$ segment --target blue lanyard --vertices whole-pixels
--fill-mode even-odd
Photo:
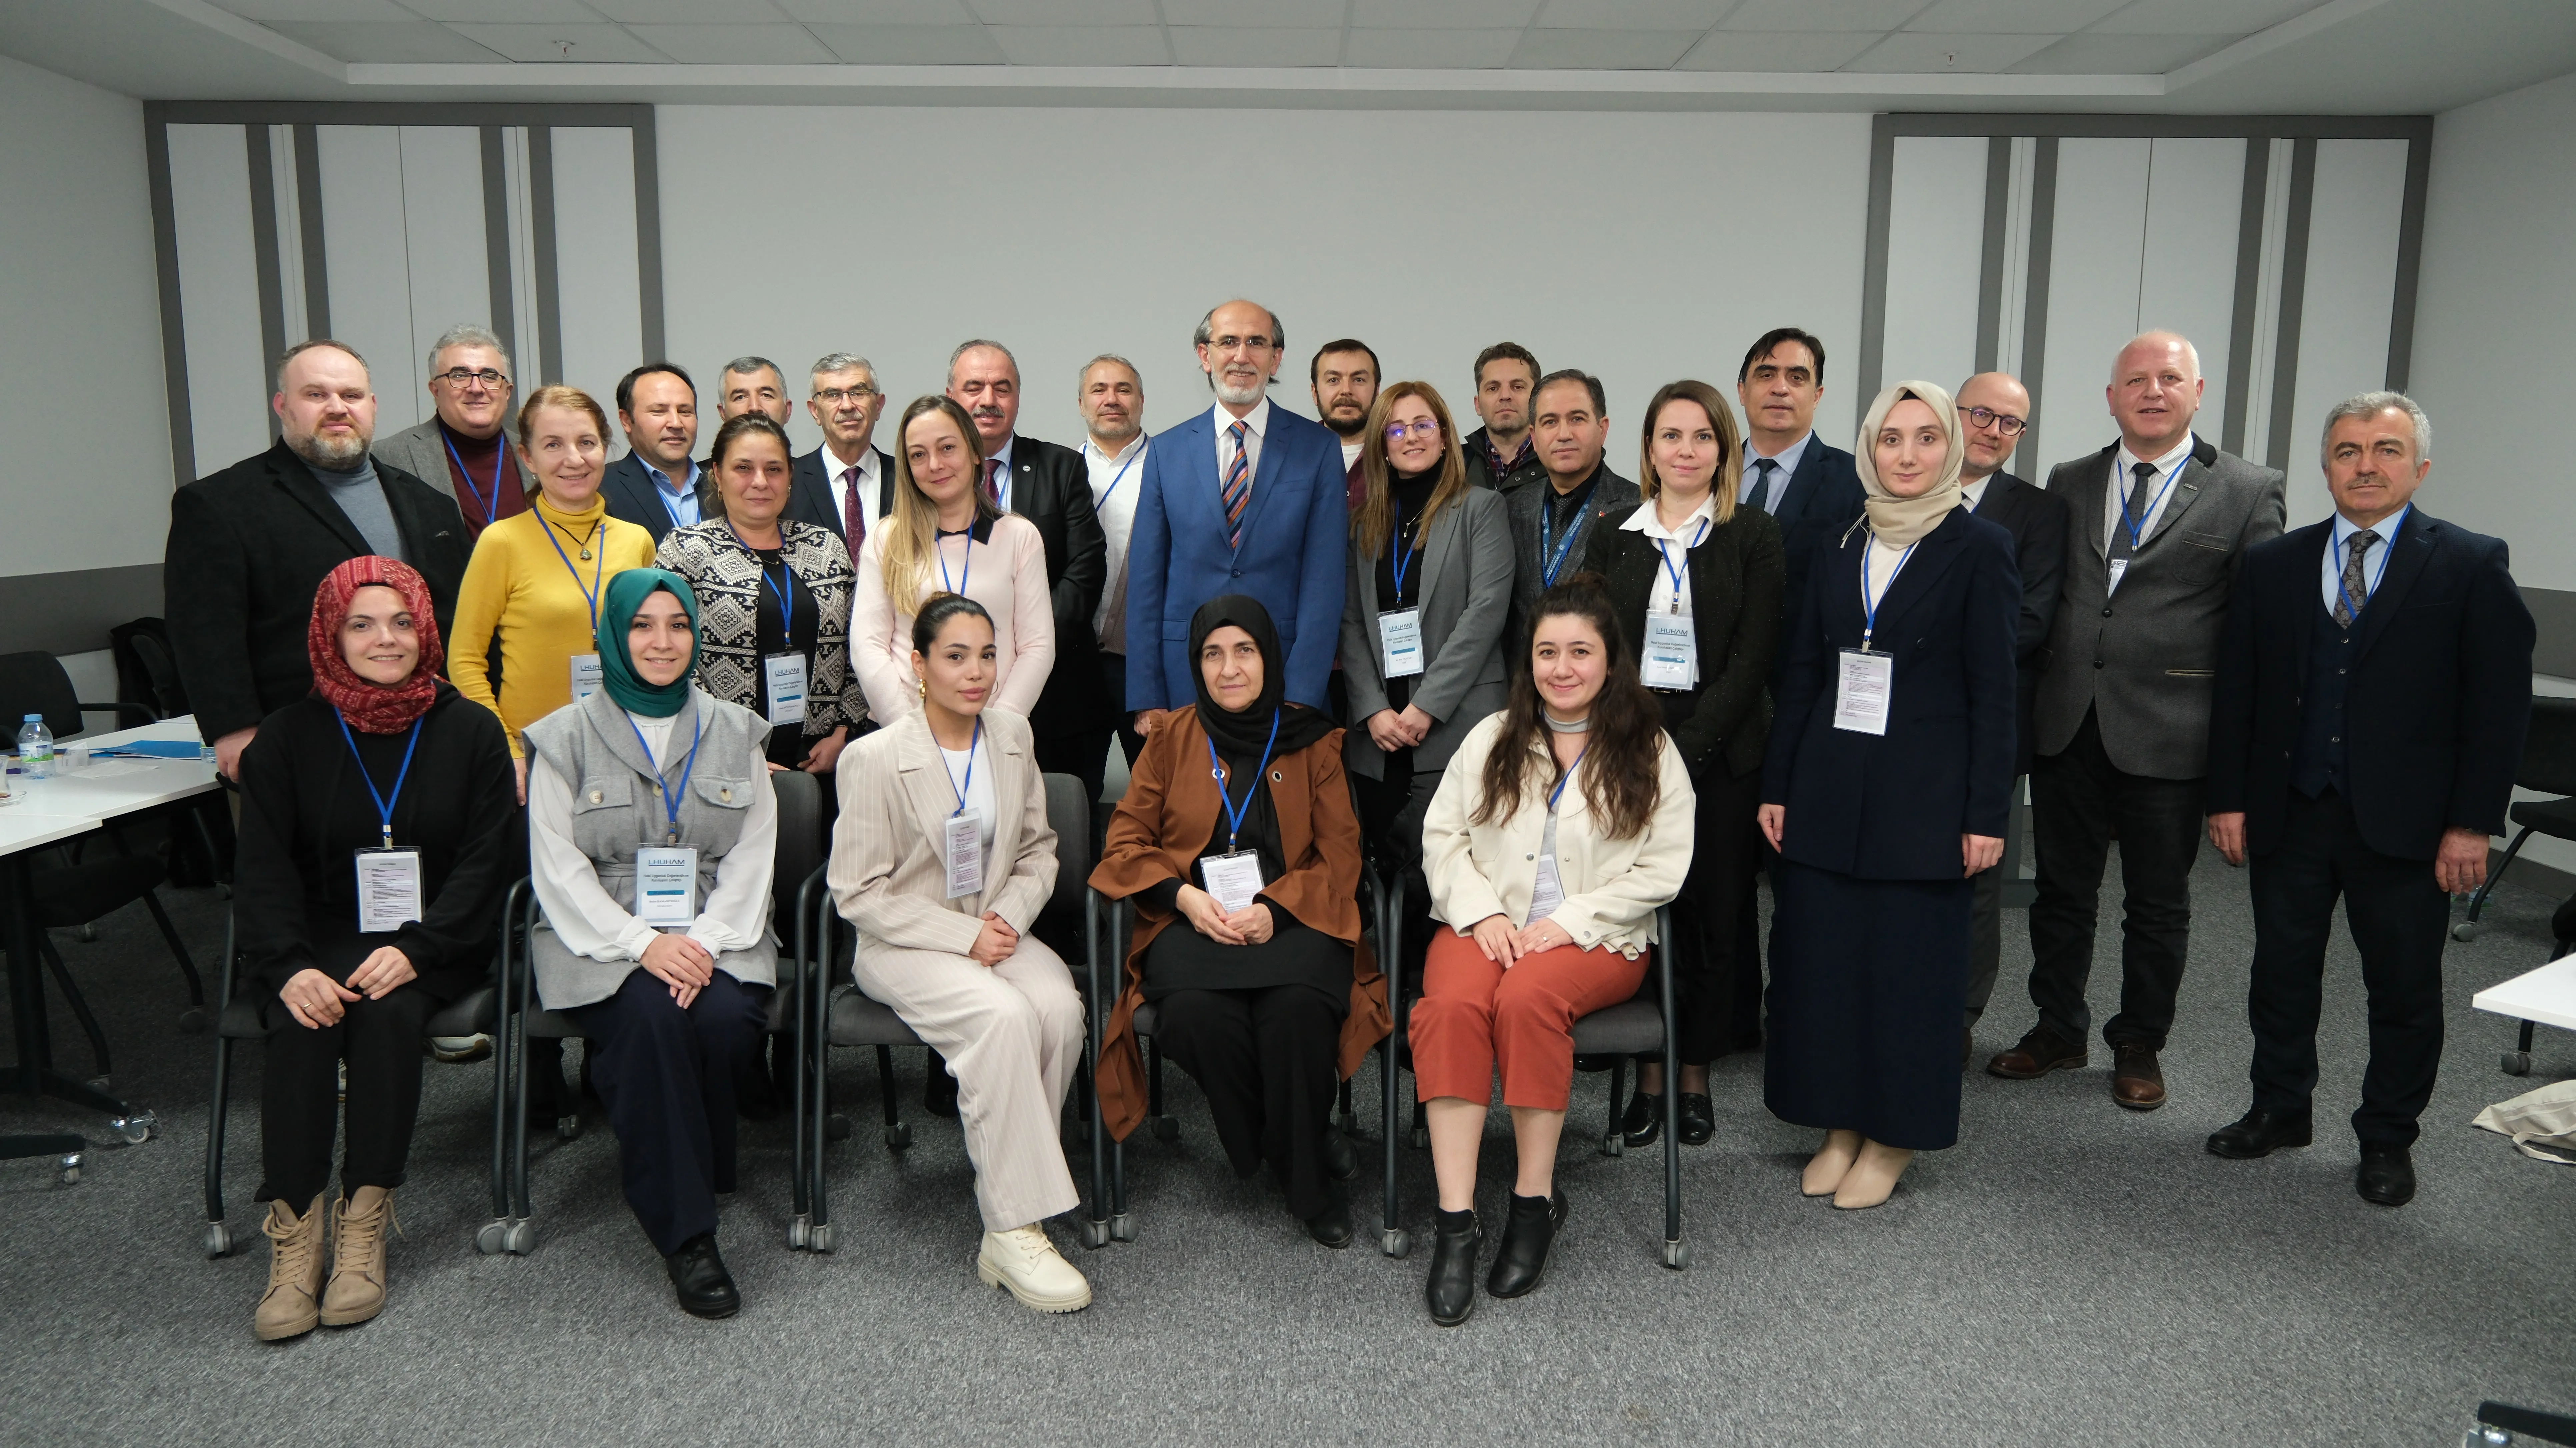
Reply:
[[[951,818],[961,816],[965,813],[967,797],[970,790],[976,751],[980,744],[981,721],[979,715],[975,721],[973,733],[970,737],[969,756],[963,784],[959,782],[954,775],[949,775],[958,805]],[[943,773],[948,772],[943,749]]]
[[[934,531],[934,548],[938,555],[944,585],[949,585],[949,575],[943,540],[948,536],[963,536],[966,540],[966,548],[962,558],[956,581],[948,590],[961,596],[965,595],[967,582],[971,577],[971,552],[973,543],[971,522],[967,529],[953,535]]]
[[[594,557],[594,577],[588,588],[582,588],[577,569],[555,536],[556,526],[552,520],[541,518],[546,526],[546,535],[578,588],[582,589],[588,609],[596,647],[601,570],[604,564],[606,540],[601,538]],[[594,525],[594,536],[604,527],[605,519]]]
[[[1685,582],[1682,571],[1673,564],[1664,540],[1658,539],[1656,545],[1671,584],[1671,612],[1676,615],[1681,614],[1680,603]],[[1704,539],[1710,525],[1708,519],[1702,518],[1699,530],[1685,549],[1685,563],[1691,549],[1696,548]]]
[[[2392,530],[2382,543],[2377,578],[2365,578],[2365,592],[2359,604],[2355,604],[2343,579],[2345,571],[2344,560],[2349,554],[2349,536],[2339,542],[2330,540],[2330,554],[2335,558],[2335,575],[2338,594],[2356,622],[2368,606],[2380,583],[2384,581],[2386,567],[2396,530]],[[2364,566],[2366,574],[2370,566],[2365,558]],[[2399,516],[2401,528],[2404,513],[2402,509]]]
[[[1420,555],[1419,537],[1422,521],[1417,518],[1417,534],[1414,546],[1402,552],[1396,552],[1397,545],[1401,542],[1401,520],[1391,526],[1390,551],[1393,555],[1391,565],[1396,597],[1392,602],[1401,608],[1405,582],[1411,562]]]
[[[497,508],[500,499],[503,469],[507,454],[506,439],[497,441],[492,484],[492,496],[488,501],[477,488],[452,439],[442,430],[442,437],[469,492],[483,509],[485,526],[498,521]]]
[[[1861,577],[1865,615],[1862,652],[1869,652],[1875,617],[1886,592],[1881,592],[1878,601],[1871,601],[1869,594],[1869,569],[1870,557],[1875,545],[1874,537],[1872,542],[1865,544],[1861,557]],[[1891,572],[1888,588],[1892,590],[1893,584],[1921,540],[1917,538],[1916,543],[1908,544]]]
[[[426,715],[414,722],[399,771],[389,794],[377,790],[356,747],[345,717],[339,717],[338,721],[360,774],[379,810],[382,844],[387,850],[394,847],[392,824],[394,808],[407,776]]]
[[[653,778],[660,789],[666,808],[666,843],[676,845],[680,837],[677,816],[678,802],[685,796],[699,747],[703,740],[704,730],[702,724],[693,739],[682,776],[675,790],[658,772]],[[651,746],[644,738],[632,715],[627,714],[629,724],[647,761],[656,763]]]
[[[779,600],[782,623],[782,636],[784,647],[792,652],[795,647],[793,640],[793,601],[791,591],[794,581],[792,566],[785,561],[782,538],[780,573],[777,579],[771,579],[765,564],[758,564],[758,553],[735,532],[736,541],[753,554],[763,583],[769,587]]]
[[[688,526],[682,519],[677,506],[673,501],[674,492],[663,488],[659,482],[652,482],[652,489],[675,527]],[[682,483],[675,496],[686,498],[691,493],[696,465],[691,462],[693,477]],[[658,469],[647,468],[657,476],[663,476]]]
[[[1553,557],[1549,556],[1550,521],[1552,516],[1550,500],[1543,496],[1539,499],[1540,552],[1542,563],[1542,588],[1553,586],[1574,541],[1580,531],[1583,512],[1589,508],[1589,491],[1587,487],[1587,495],[1570,521],[1562,542],[1555,546]]]
[[[1145,449],[1140,445],[1120,467],[1111,484],[1102,494],[1095,506],[1096,511],[1105,507]]]
[[[2130,516],[2125,492],[2119,495],[2122,522],[2131,539],[2133,555],[2142,544],[2144,529],[2148,521],[2156,517],[2156,510],[2173,484],[2182,468],[2191,460],[2187,449],[2185,455],[2167,474],[2164,482],[2150,502],[2144,516],[2134,519]]]
[[[1559,799],[1574,772],[1588,753],[1589,743],[1588,738],[1583,748],[1579,751],[1577,759],[1567,767],[1549,796],[1549,810],[1551,814],[1556,813]]]
[[[1211,739],[1203,739],[1207,746],[1213,774],[1219,785],[1221,803],[1227,815],[1229,826],[1228,851],[1234,852],[1241,824],[1248,812],[1262,775],[1266,770],[1279,729],[1280,711],[1274,708],[1273,724],[1262,756],[1239,808],[1233,803],[1225,776]]]

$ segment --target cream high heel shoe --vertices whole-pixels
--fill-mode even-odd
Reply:
[[[1803,1195],[1813,1198],[1833,1195],[1852,1166],[1862,1147],[1862,1136],[1857,1130],[1829,1130],[1823,1144],[1810,1160],[1802,1174],[1801,1188]]]
[[[1842,1210],[1862,1210],[1880,1206],[1888,1200],[1915,1153],[1910,1150],[1889,1147],[1874,1141],[1865,1141],[1857,1158],[1843,1177],[1834,1194],[1833,1205]]]

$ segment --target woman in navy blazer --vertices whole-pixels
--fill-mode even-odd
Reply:
[[[1950,395],[1928,383],[1904,382],[1879,394],[1860,434],[1856,459],[1867,497],[1865,518],[1818,556],[1785,646],[1785,668],[1765,766],[1761,827],[1778,850],[1765,1102],[1780,1119],[1828,1131],[1825,1143],[1805,1169],[1801,1190],[1850,1210],[1884,1203],[1914,1152],[1956,1143],[1960,1086],[1953,1025],[1964,1005],[1974,875],[2000,859],[2013,770],[2019,580],[2010,534],[1961,506],[1962,431]]]

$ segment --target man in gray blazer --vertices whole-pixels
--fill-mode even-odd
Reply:
[[[2038,895],[2029,915],[2034,961],[2030,987],[2039,1023],[1987,1067],[1996,1076],[2025,1080],[2087,1064],[2087,987],[2109,841],[2120,841],[2124,911],[2122,1008],[2102,1029],[2115,1058],[2111,1095],[2124,1108],[2152,1111],[2167,1099],[2159,1063],[2188,950],[2190,875],[2201,835],[2211,705],[2221,630],[2232,581],[2247,549],[2284,531],[2285,475],[2221,452],[2191,429],[2204,390],[2196,349],[2177,334],[2152,330],[2120,351],[2105,395],[2122,437],[2109,449],[2054,467],[2047,487],[2070,506],[2064,589],[2036,702],[2032,794]]]
[[[1506,659],[1526,648],[1527,612],[1545,588],[1580,568],[1586,539],[1597,522],[1615,526],[1641,501],[1638,487],[1606,466],[1603,459],[1607,433],[1606,396],[1598,377],[1570,368],[1548,374],[1533,392],[1530,407],[1535,453],[1544,470],[1543,481],[1525,481],[1506,490],[1503,496],[1514,556],[1514,582],[1510,626],[1506,634]]]
[[[377,441],[370,451],[375,458],[432,485],[454,498],[464,519],[469,545],[487,525],[526,510],[525,481],[506,438],[513,390],[510,360],[499,338],[484,326],[463,323],[442,333],[428,353],[428,390],[435,410],[431,419]]]

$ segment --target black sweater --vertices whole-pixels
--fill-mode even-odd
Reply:
[[[298,971],[316,967],[342,982],[374,949],[391,944],[409,958],[422,991],[443,1004],[484,981],[494,956],[501,905],[510,882],[523,871],[512,759],[499,720],[440,681],[436,700],[422,720],[417,751],[393,812],[395,845],[422,851],[424,919],[383,934],[358,933],[354,851],[381,845],[378,810],[331,705],[313,696],[270,714],[241,758],[242,792],[234,900],[236,930],[248,975],[272,997]],[[351,734],[377,791],[390,790],[400,769],[409,734]]]
[[[1746,506],[1689,551],[1688,570],[1701,685],[1693,692],[1664,694],[1668,728],[1694,777],[1720,762],[1731,777],[1743,777],[1762,767],[1767,746],[1770,704],[1767,691],[1783,628],[1784,566],[1778,525],[1768,514]],[[1654,539],[1620,527],[1634,509],[1597,523],[1586,537],[1584,568],[1604,574],[1608,593],[1634,658],[1643,646],[1645,615],[1657,575],[1666,565]]]

